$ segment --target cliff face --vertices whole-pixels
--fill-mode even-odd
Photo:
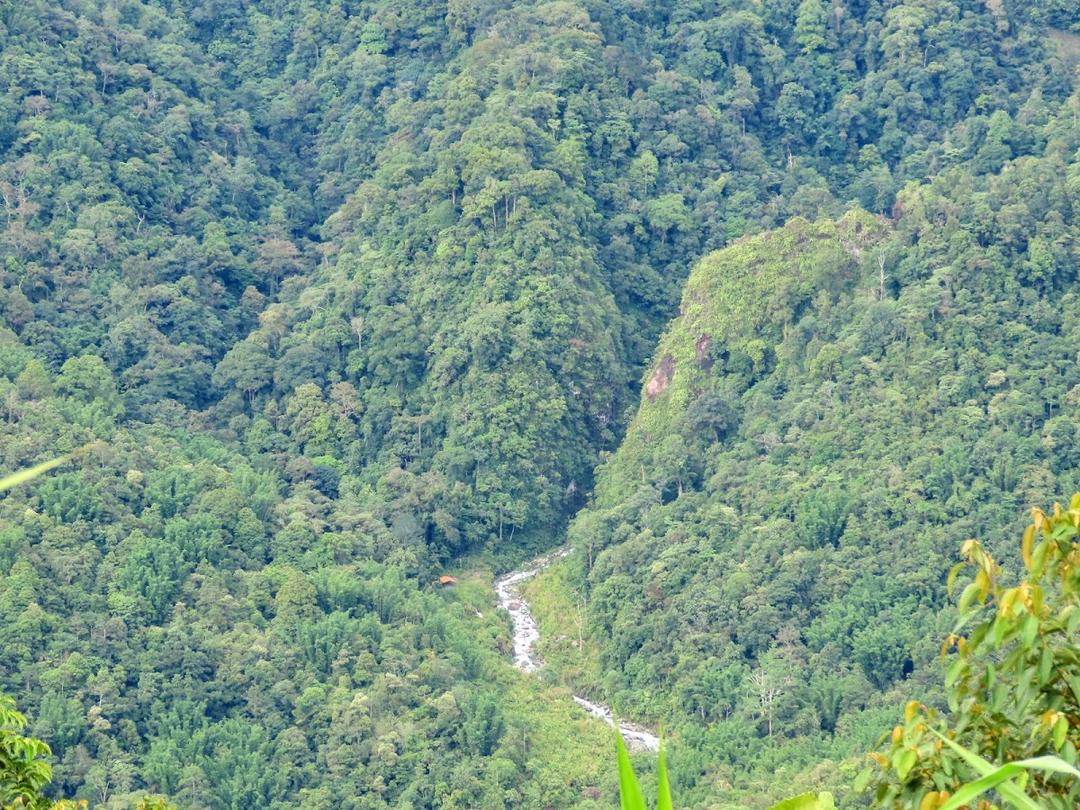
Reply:
[[[855,210],[838,221],[808,222],[798,217],[775,231],[744,239],[726,249],[709,254],[695,267],[684,289],[679,314],[662,337],[644,381],[639,409],[619,450],[598,482],[596,504],[617,504],[627,485],[641,479],[642,468],[650,466],[658,447],[679,439],[692,442],[714,433],[714,439],[731,432],[729,405],[751,384],[763,380],[777,370],[777,348],[787,340],[786,332],[808,311],[853,294],[852,288],[870,275],[874,249],[890,232],[886,220]]]

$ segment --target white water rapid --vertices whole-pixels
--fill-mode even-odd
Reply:
[[[495,580],[494,585],[498,605],[510,614],[513,626],[513,662],[516,667],[527,673],[536,672],[544,664],[535,651],[534,646],[539,637],[539,629],[521,593],[521,585],[557,560],[567,556],[572,549],[562,548],[535,559],[518,570],[509,572]],[[659,751],[659,738],[639,725],[620,721],[619,728],[628,746],[635,749],[655,752]],[[614,726],[613,715],[609,707],[574,694],[574,701],[592,715]]]

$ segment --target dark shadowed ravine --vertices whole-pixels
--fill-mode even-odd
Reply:
[[[513,662],[516,667],[526,673],[535,672],[543,666],[543,662],[535,650],[535,644],[539,637],[539,628],[521,592],[521,585],[557,560],[567,556],[573,549],[564,547],[532,560],[521,568],[507,573],[495,580],[494,585],[498,606],[510,614],[513,626]],[[655,752],[659,750],[659,740],[657,736],[638,725],[619,721],[619,729],[630,748]],[[590,714],[614,726],[613,713],[609,707],[575,694],[573,700]]]

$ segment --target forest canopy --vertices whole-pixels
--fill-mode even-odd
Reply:
[[[598,758],[610,739],[568,700],[565,683],[668,730],[675,793],[690,807],[764,805],[796,788],[842,790],[908,697],[944,708],[936,644],[955,619],[941,574],[955,559],[957,534],[978,536],[1007,572],[1020,570],[1013,542],[1029,508],[1078,491],[1080,110],[1080,14],[1069,0],[806,0],[639,3],[616,0],[255,0],[0,0],[0,469],[15,471],[90,445],[64,467],[0,498],[0,684],[51,748],[51,795],[118,809],[162,793],[183,809],[610,807],[617,786]],[[491,575],[567,541],[577,552],[550,575],[552,612],[575,626],[545,625],[546,640],[578,640],[536,680],[511,670],[508,620],[492,608]]]

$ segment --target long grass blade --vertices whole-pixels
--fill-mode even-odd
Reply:
[[[951,748],[973,768],[982,777],[990,777],[998,768],[977,754],[967,749],[935,730],[931,729],[933,733]],[[1004,780],[994,786],[1000,794],[1011,803],[1022,810],[1041,810],[1040,806],[1031,799],[1017,786],[1008,780],[1007,775]]]
[[[1008,763],[999,767],[975,781],[963,786],[942,806],[940,810],[955,810],[969,803],[978,796],[996,787],[1001,783],[1029,769],[1036,769],[1071,775],[1080,779],[1080,772],[1058,757],[1045,756]]]
[[[69,454],[34,466],[17,472],[0,479],[0,492],[8,490],[33,479],[67,462],[72,456]]]
[[[0,479],[0,493],[27,482],[69,461],[86,453],[100,444],[99,442],[90,442],[75,450],[62,456],[14,473]]]
[[[625,744],[620,731],[616,727],[616,741],[618,756],[618,768],[621,810],[646,810],[645,804],[638,781],[634,773]]]
[[[659,810],[673,810],[673,806],[669,781],[666,765],[666,758],[663,746],[661,746],[659,751],[658,764],[657,789],[658,795],[656,808]]]
[[[832,794],[828,793],[817,794],[813,793],[805,793],[784,800],[770,807],[769,810],[833,810],[834,806]]]

